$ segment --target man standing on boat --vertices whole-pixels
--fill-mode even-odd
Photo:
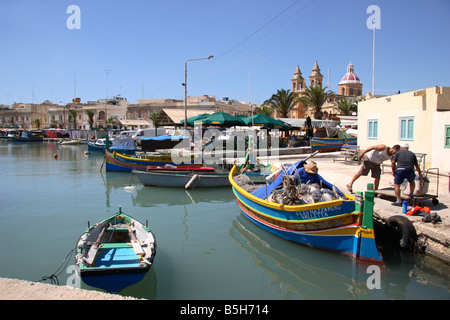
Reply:
[[[349,191],[353,194],[352,184],[361,176],[367,176],[370,170],[372,172],[371,175],[374,180],[374,190],[377,190],[379,186],[381,174],[381,165],[384,161],[389,159],[392,161],[393,156],[400,150],[400,145],[395,145],[391,148],[383,144],[382,144],[369,147],[360,154],[360,158],[363,162],[361,167],[359,171],[355,174],[350,183],[346,186]]]
[[[409,150],[409,145],[406,143],[404,143],[401,148],[399,152],[395,154],[391,166],[394,177],[394,184],[396,200],[392,205],[401,206],[402,204],[402,200],[400,196],[400,185],[403,183],[404,179],[407,179],[410,185],[410,191],[409,198],[412,199],[415,187],[415,176],[414,167],[417,171],[420,179],[422,179],[422,174],[415,154]]]

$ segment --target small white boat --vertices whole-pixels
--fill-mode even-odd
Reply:
[[[60,141],[60,145],[76,145],[80,144],[80,140],[74,139],[70,139],[72,140],[62,140]]]

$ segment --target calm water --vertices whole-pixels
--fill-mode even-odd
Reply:
[[[83,155],[85,146],[62,146],[49,142],[25,144],[4,142],[0,146],[1,175],[0,190],[1,209],[0,214],[0,277],[14,278],[36,281],[55,272],[75,245],[90,220],[91,225],[117,212],[118,208],[144,223],[148,220],[149,226],[156,235],[158,247],[154,265],[143,281],[123,290],[120,294],[150,299],[273,299],[277,300],[322,299],[450,299],[450,267],[429,257],[404,254],[386,257],[386,266],[381,272],[379,289],[369,289],[367,282],[372,273],[364,265],[360,265],[341,255],[303,247],[275,237],[251,224],[240,212],[230,188],[185,190],[144,187],[127,173],[105,173],[102,154]],[[64,269],[59,278],[60,283],[65,284],[68,276]],[[123,187],[131,184],[137,186],[133,193],[126,192]],[[53,154],[58,154],[58,160],[54,159]],[[71,255],[70,264],[75,263]],[[92,289],[83,284],[82,288]]]

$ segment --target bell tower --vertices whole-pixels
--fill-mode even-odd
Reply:
[[[313,67],[311,75],[309,76],[310,82],[310,87],[314,87],[317,86],[322,87],[323,79],[323,75],[320,73],[320,69],[316,59],[315,63],[314,67]]]
[[[291,79],[292,83],[292,92],[297,92],[302,91],[306,89],[306,82],[304,78],[303,77],[298,65],[294,73],[294,77]]]

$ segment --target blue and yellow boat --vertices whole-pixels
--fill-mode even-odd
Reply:
[[[105,155],[106,171],[126,172],[130,172],[134,169],[135,170],[147,171],[151,167],[175,166],[180,167],[197,167],[202,165],[200,164],[196,164],[194,155],[190,157],[191,164],[182,164],[182,165],[175,163],[172,157],[172,153],[157,153],[137,155],[126,155],[114,151],[112,152],[106,148]]]
[[[382,263],[383,260],[378,251],[375,241],[375,234],[373,224],[374,191],[370,190],[357,194],[356,198],[349,195],[345,195],[339,191],[340,197],[334,200],[321,202],[293,205],[284,204],[268,201],[268,195],[282,183],[282,176],[292,174],[287,171],[282,173],[270,184],[265,185],[253,191],[247,191],[234,179],[239,169],[235,165],[230,172],[229,179],[238,204],[246,217],[261,228],[279,237],[308,246],[337,252],[349,255],[359,261],[365,261],[373,263]],[[294,164],[294,168],[299,168],[303,166],[303,161]],[[319,176],[325,186],[330,184]]]
[[[151,268],[156,252],[156,240],[154,235],[147,226],[143,224],[124,213],[119,208],[119,212],[112,216],[101,221],[93,226],[89,226],[79,239],[76,246],[76,252],[75,261],[80,270],[80,275],[83,282],[90,286],[102,289],[111,293],[116,293],[129,286],[142,280],[145,275]]]

